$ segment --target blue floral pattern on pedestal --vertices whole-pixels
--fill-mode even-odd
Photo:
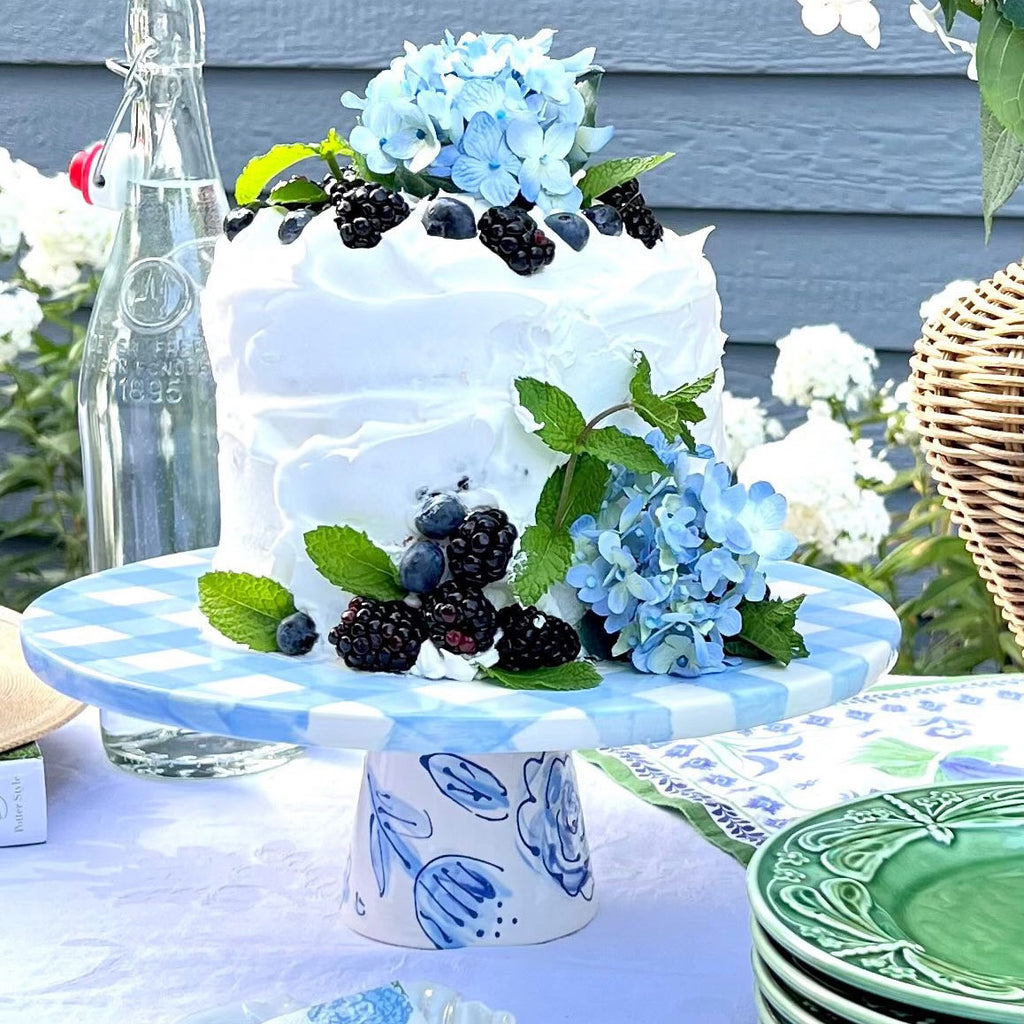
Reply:
[[[582,812],[570,755],[546,753],[526,761],[523,772],[527,796],[518,807],[517,820],[519,836],[529,854],[539,862],[538,868],[552,877],[570,897],[592,898],[594,886]]]
[[[446,753],[436,753],[422,756],[420,762],[441,793],[460,806],[485,820],[502,821],[508,818],[510,805],[506,786],[488,769],[456,754]]]
[[[419,872],[422,862],[406,839],[427,839],[433,835],[433,827],[429,814],[425,811],[419,811],[393,794],[380,790],[372,773],[367,772],[368,791],[372,807],[369,819],[369,843],[371,860],[378,887],[379,895],[383,897],[387,891],[392,854],[397,856],[406,872],[414,876]]]
[[[355,995],[341,998],[330,1003],[310,1008],[306,1018],[313,1024],[408,1024],[416,1011],[403,989],[395,984]]]
[[[424,932],[437,948],[459,948],[473,944],[490,933],[500,939],[501,928],[518,923],[516,918],[505,919],[504,902],[511,893],[496,877],[504,870],[499,866],[473,857],[454,855],[439,857],[427,864],[416,877],[414,888],[417,920]]]

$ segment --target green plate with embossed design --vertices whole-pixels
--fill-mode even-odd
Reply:
[[[776,942],[807,964],[845,984],[908,1005],[997,1024],[1024,1022],[1024,782],[936,785],[875,795],[811,815],[774,836],[755,855],[749,867],[748,892],[755,918]]]

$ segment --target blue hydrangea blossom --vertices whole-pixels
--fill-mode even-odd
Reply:
[[[614,473],[599,515],[580,517],[570,529],[576,555],[566,579],[581,600],[603,619],[606,632],[616,636],[614,654],[629,655],[634,667],[645,672],[690,676],[722,670],[726,666],[725,641],[742,630],[741,602],[764,600],[767,590],[762,561],[790,557],[797,541],[783,527],[787,510],[785,498],[764,482],[748,488],[733,482],[731,471],[704,447],[695,458],[655,430],[646,440],[667,466],[663,475],[644,476],[619,470]]]
[[[457,40],[448,32],[439,43],[418,47],[406,42],[405,52],[369,83],[364,98],[347,91],[341,99],[344,105],[360,111],[360,122],[350,134],[350,143],[375,174],[386,175],[401,167],[411,172],[451,178],[455,187],[496,206],[509,203],[519,191],[546,210],[578,210],[583,199],[572,174],[611,139],[612,127],[583,125],[586,104],[576,82],[594,69],[594,48],[587,48],[567,58],[550,57],[554,31],[546,29],[525,40],[510,35],[466,33]]]

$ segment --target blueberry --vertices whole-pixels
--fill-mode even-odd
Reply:
[[[297,612],[281,621],[277,628],[276,638],[278,650],[285,655],[294,656],[307,654],[312,649],[318,638],[315,623],[308,615],[302,612]]]
[[[403,556],[399,566],[400,581],[407,590],[414,593],[427,593],[436,589],[444,575],[445,565],[444,553],[440,545],[433,541],[416,541],[408,547]]]
[[[572,248],[578,252],[584,248],[589,240],[590,230],[589,225],[586,220],[576,214],[565,212],[553,213],[546,217],[545,223],[549,228]]]
[[[463,503],[452,494],[437,494],[426,500],[415,520],[416,529],[425,537],[433,539],[444,539],[453,535],[465,520],[467,511]]]
[[[598,205],[584,211],[585,217],[592,222],[601,234],[614,236],[621,235],[623,230],[623,223],[621,215],[615,207],[608,205]]]
[[[282,220],[278,230],[278,236],[281,242],[287,245],[292,243],[298,239],[304,230],[316,215],[316,211],[309,208],[303,208],[289,212]]]
[[[225,234],[229,241],[234,239],[240,232],[251,225],[256,215],[256,210],[247,206],[243,206],[231,210],[224,219],[223,227]]]
[[[423,224],[428,235],[437,236],[448,239],[465,239],[477,237],[476,219],[472,210],[467,204],[449,197],[443,197],[438,199],[429,206],[423,218]]]

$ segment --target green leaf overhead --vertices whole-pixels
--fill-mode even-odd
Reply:
[[[573,543],[567,528],[537,523],[527,528],[521,537],[522,567],[514,575],[512,586],[515,596],[525,605],[536,604],[553,585],[564,582],[566,574],[572,565]]]
[[[1016,28],[1020,29],[1024,28],[1024,0],[1001,0],[1000,8],[1003,16]]]
[[[576,661],[553,668],[548,668],[519,672],[503,669],[497,666],[482,669],[485,675],[506,688],[521,690],[572,691],[596,688],[601,682],[602,676],[591,663],[584,661]]]
[[[987,3],[983,10],[977,45],[977,63],[980,89],[983,100],[996,120],[1020,140],[1024,142],[1024,29],[1015,28],[1013,23],[1001,14],[994,3]]]
[[[400,584],[397,567],[387,553],[375,545],[366,534],[347,526],[323,526],[305,534],[306,550],[317,569],[330,583],[349,593],[379,600],[398,600],[406,595]]]
[[[614,427],[607,427],[594,430],[587,434],[584,443],[586,452],[607,463],[620,466],[632,472],[665,474],[667,470],[665,465],[649,445],[642,438],[628,434]]]
[[[661,154],[609,160],[588,169],[579,183],[584,199],[584,205],[589,205],[593,200],[611,189],[643,174],[655,168],[675,156],[673,151]]]
[[[521,404],[541,427],[536,433],[551,450],[573,455],[580,450],[579,438],[586,426],[583,415],[571,397],[557,386],[531,378],[518,378],[515,383]]]
[[[243,573],[223,572],[212,572],[204,575],[198,581],[200,608],[212,626],[229,639],[263,653],[277,652],[276,629],[282,620],[296,612],[293,596],[275,580]]]
[[[985,226],[986,242],[990,235],[995,214],[1013,195],[1024,178],[1024,143],[1012,132],[999,123],[982,99],[981,108],[982,177],[982,209]]]

